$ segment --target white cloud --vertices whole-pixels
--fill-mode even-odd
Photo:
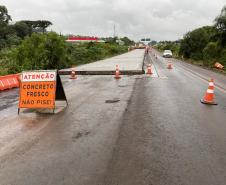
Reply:
[[[14,21],[29,19],[31,20],[44,19],[52,21],[54,25],[50,28],[58,32],[78,34],[84,35],[107,36],[113,36],[113,26],[115,23],[118,36],[128,36],[134,39],[138,39],[144,37],[150,37],[156,40],[175,40],[182,37],[186,32],[201,26],[213,24],[213,20],[217,16],[224,5],[224,0],[171,0],[100,0],[16,0],[2,0],[1,4],[6,5]]]

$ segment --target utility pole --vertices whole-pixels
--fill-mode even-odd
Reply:
[[[115,39],[116,35],[116,28],[114,23],[114,31],[113,36]]]

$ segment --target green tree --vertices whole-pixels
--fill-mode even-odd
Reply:
[[[30,33],[29,26],[25,23],[21,21],[18,21],[20,22],[16,22],[13,26],[14,31],[15,30],[17,36],[23,39],[25,37],[29,35]]]
[[[46,32],[46,28],[47,28],[51,25],[53,24],[49,21],[45,20],[38,20],[34,21],[28,20],[21,20],[23,21],[19,21],[24,23],[28,26],[29,30],[29,35],[30,35],[34,32],[38,33],[40,32],[44,33]]]
[[[124,43],[126,46],[130,46],[135,44],[135,43],[132,39],[131,41],[128,37],[124,37],[120,39],[124,42]]]
[[[46,32],[46,28],[47,28],[51,25],[53,24],[49,21],[45,20],[40,20],[38,21],[37,22],[37,27],[41,28],[43,34],[44,33]]]
[[[223,49],[221,53],[220,59],[220,63],[224,65],[225,67],[226,65],[226,49]]]
[[[8,25],[8,24],[11,19],[11,17],[8,13],[8,11],[6,7],[1,5],[0,6],[0,23],[2,27],[3,24]]]
[[[220,42],[223,47],[226,46],[226,6],[224,6],[221,11],[220,15],[216,17],[215,22],[215,26],[217,30],[217,35]]]
[[[157,44],[157,41],[153,40],[152,40],[150,44],[153,46]]]
[[[118,37],[108,37],[103,39],[107,42],[105,43],[116,44],[116,40],[118,40]]]
[[[4,47],[6,47],[7,42],[6,42],[5,38],[6,39],[9,29],[8,31],[8,24],[11,19],[11,17],[8,13],[8,11],[6,7],[5,6],[1,6],[0,4],[0,49]]]
[[[45,62],[43,66],[43,68],[48,69],[61,69],[65,67],[69,67],[70,66],[70,62],[68,58],[68,56],[66,44],[64,38],[58,35],[54,32],[49,32],[45,37],[44,47],[45,49]]]
[[[204,57],[203,64],[205,66],[212,66],[215,61],[218,60],[221,54],[221,49],[218,43],[219,42],[209,42],[205,48],[203,49],[203,53]]]
[[[11,20],[11,16],[8,13],[8,11],[6,7],[4,6],[0,6],[0,49],[17,45],[19,44],[21,40],[20,38],[23,38],[23,36],[21,36],[21,33],[26,31],[25,27],[21,27],[19,23],[9,25],[9,21]]]
[[[9,46],[13,47],[19,45],[21,42],[21,38],[19,37],[14,33],[7,35],[7,39],[6,40],[7,46]]]
[[[53,32],[44,35],[42,34],[38,34],[34,33],[29,37],[25,38],[25,39],[18,48],[15,49],[11,56],[14,65],[12,65],[14,69],[16,69],[19,71],[23,70],[44,69],[60,69],[65,67],[69,67],[70,63],[70,62],[67,56],[67,51],[66,44],[63,38]]]
[[[206,46],[213,38],[216,32],[215,28],[211,26],[204,26],[206,27],[199,28],[187,33],[181,41],[180,52],[179,50],[180,55],[182,55],[186,58],[191,58],[196,60],[200,60],[203,59],[203,50]]]

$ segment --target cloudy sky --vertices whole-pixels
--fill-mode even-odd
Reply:
[[[187,32],[195,28],[206,25],[212,25],[215,17],[220,14],[220,11],[225,4],[226,6],[226,0],[0,0],[0,4],[5,5],[8,9],[9,13],[12,17],[13,21],[24,20],[38,20],[42,19],[49,20],[54,24],[51,28],[52,30],[66,34],[70,33],[74,34],[96,36],[112,36],[114,24],[116,25],[116,34],[119,36],[127,36],[133,39],[137,40],[144,37],[149,37],[154,40],[175,40],[181,38]]]

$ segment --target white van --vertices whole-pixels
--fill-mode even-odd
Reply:
[[[163,55],[163,57],[167,58],[171,58],[173,55],[172,56],[172,51],[170,50],[164,50]]]

